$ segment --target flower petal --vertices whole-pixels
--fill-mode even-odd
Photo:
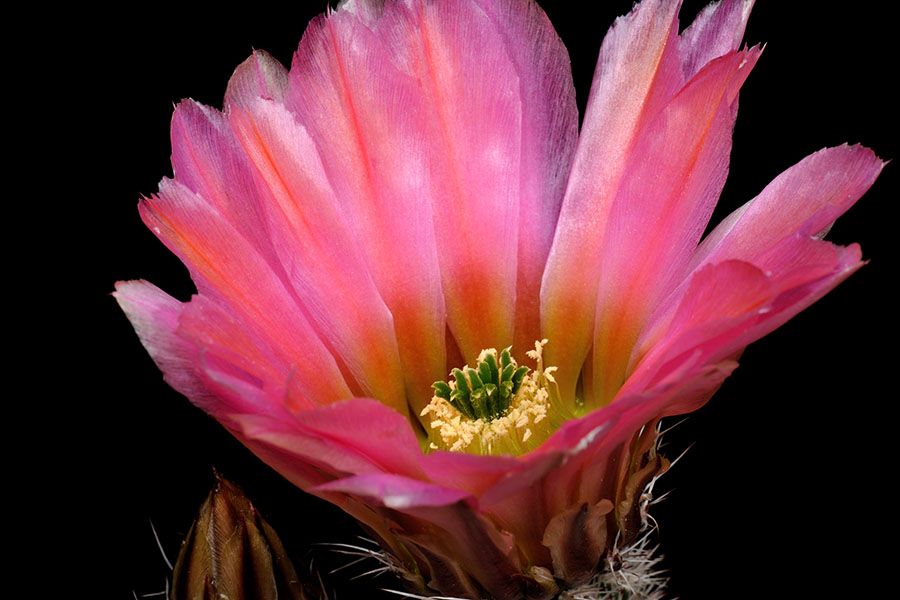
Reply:
[[[471,498],[465,492],[412,479],[395,474],[386,473],[382,474],[363,474],[330,482],[319,487],[321,491],[337,491],[362,497],[381,506],[400,510],[423,507],[438,507],[450,505]]]
[[[852,206],[872,185],[885,164],[871,150],[859,145],[846,145],[823,149],[807,157],[774,179],[760,194],[727,217],[706,237],[693,256],[689,267],[692,272],[705,264],[734,258],[754,262],[754,258],[797,230],[818,213],[818,217],[808,225],[816,233],[825,230],[834,220]],[[828,211],[821,211],[827,207],[834,207]]]
[[[407,7],[397,3],[388,3],[378,24],[378,33],[390,42],[389,53],[392,62],[416,81],[423,110],[420,114],[431,201],[448,325],[466,361],[472,363],[483,348],[512,345],[513,339],[518,242],[519,201],[521,174],[522,114],[519,79],[503,40],[486,14],[473,2],[412,3]]]
[[[345,213],[355,215],[351,224],[378,290],[392,314],[409,400],[416,413],[431,399],[431,383],[446,377],[445,310],[430,203],[423,118],[424,104],[414,79],[393,66],[383,40],[368,27],[376,23],[381,12],[374,2],[347,3],[327,17],[316,18],[309,26],[294,58],[286,102],[316,144],[327,176]]]
[[[664,108],[642,134],[611,208],[603,246],[595,328],[593,399],[586,396],[587,406],[608,404],[624,381],[631,351],[645,322],[658,302],[681,281],[686,265],[700,238],[724,184],[727,173],[737,92],[759,55],[758,49],[745,52],[734,52],[711,62]]]
[[[759,268],[749,263],[733,260],[706,266],[695,273],[665,334],[642,358],[619,394],[626,395],[674,378],[686,365],[716,362],[738,354],[750,343],[769,333],[827,293],[861,266],[859,247],[855,245],[845,248],[829,244],[806,235],[798,234],[789,236],[767,253],[766,262],[777,270],[768,275]]]
[[[227,112],[231,105],[245,106],[250,101],[261,98],[283,102],[288,84],[288,72],[283,65],[266,52],[261,50],[254,50],[253,54],[236,68],[227,85],[224,102],[224,107]]]
[[[200,293],[231,309],[246,324],[252,324],[263,338],[279,348],[288,363],[294,367],[297,381],[307,396],[322,404],[352,396],[334,358],[307,321],[291,292],[254,247],[218,212],[204,200],[176,181],[163,180],[160,185],[160,196],[144,199],[139,207],[145,223],[189,268]]]
[[[679,47],[682,65],[686,80],[691,78],[706,64],[712,60],[739,48],[755,0],[721,0],[705,6],[689,27],[681,34]]]
[[[271,242],[268,237],[260,209],[261,201],[252,176],[251,166],[234,136],[227,119],[221,112],[190,100],[183,100],[176,108],[171,123],[172,163],[175,180],[192,191],[209,204],[256,247],[258,251],[274,269],[278,266]]]
[[[559,382],[563,399],[573,398],[578,373],[591,345],[600,266],[601,248],[609,210],[636,136],[642,126],[659,108],[659,103],[675,92],[682,81],[675,48],[678,2],[647,0],[637,5],[630,14],[617,20],[603,40],[574,161],[541,287],[541,312],[542,336],[553,341],[547,348],[547,363],[560,367]]]
[[[578,115],[568,53],[545,14],[535,2],[514,0],[478,0],[478,4],[485,12],[502,37],[519,79],[522,114],[522,131],[519,210],[518,274],[516,292],[516,316],[513,349],[518,361],[522,361],[535,340],[541,339],[539,290],[573,157],[578,135]]]
[[[142,344],[163,373],[167,383],[179,392],[191,399],[206,398],[209,394],[195,373],[193,366],[193,361],[196,350],[192,344],[174,335],[184,305],[147,281],[121,281],[116,283],[116,290],[113,295],[134,328]]]
[[[748,261],[765,271],[778,272],[777,266],[760,263],[760,257],[803,228],[817,234],[824,231],[865,193],[878,176],[885,163],[863,146],[843,146],[825,149],[811,155],[778,176],[755,198],[739,208],[723,220],[703,241],[692,256],[687,268],[688,275],[676,290],[657,307],[634,350],[631,360],[633,365],[661,336],[686,290],[692,275],[707,265],[732,259]]]
[[[289,282],[315,329],[346,367],[358,384],[361,394],[378,398],[402,414],[408,412],[392,317],[376,289],[352,232],[324,172],[315,146],[305,130],[283,106],[257,97],[244,108],[233,107],[230,117],[238,138],[258,173],[261,191],[269,199],[263,205],[271,236]]]

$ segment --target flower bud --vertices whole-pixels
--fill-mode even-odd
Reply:
[[[312,600],[320,596],[310,587],[303,586],[275,531],[262,517],[240,489],[217,474],[215,486],[206,499],[182,546],[174,570],[172,600],[218,600],[225,598],[232,600]]]

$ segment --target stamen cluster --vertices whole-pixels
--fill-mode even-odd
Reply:
[[[449,383],[441,381],[433,383],[436,397],[449,401],[451,405],[472,420],[478,419],[493,420],[505,414],[509,407],[511,400],[517,392],[528,369],[525,365],[519,368],[510,354],[510,347],[501,351],[499,366],[495,349],[484,350],[480,353],[475,369],[466,367],[466,372],[458,368],[454,368],[451,373],[456,381]]]
[[[537,362],[534,372],[525,366],[519,367],[507,348],[498,354],[496,349],[486,349],[480,353],[475,368],[453,369],[451,381],[434,383],[435,395],[421,413],[422,418],[431,414],[430,428],[432,433],[430,448],[481,454],[522,454],[543,441],[553,430],[550,420],[551,399],[555,391],[555,381],[552,374],[556,367],[543,368],[542,349],[547,340],[541,340],[526,354]]]

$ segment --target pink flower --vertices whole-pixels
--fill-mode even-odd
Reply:
[[[667,463],[655,450],[657,420],[699,407],[731,372],[742,349],[819,298],[862,265],[858,246],[838,247],[821,240],[824,231],[867,190],[884,163],[859,146],[826,149],[805,158],[699,241],[725,180],[739,89],[759,57],[760,48],[738,50],[752,1],[725,1],[706,10],[679,36],[676,1],[645,0],[613,26],[604,43],[580,136],[567,53],[538,6],[527,0],[478,0],[469,2],[352,2],[310,24],[289,72],[265,53],[257,52],[237,69],[226,92],[224,113],[186,100],[177,108],[172,125],[174,179],[161,181],[159,194],[140,202],[143,220],[189,268],[200,293],[182,304],[146,282],[120,282],[115,295],[170,384],[215,417],[248,447],[300,487],[336,503],[363,522],[416,581],[448,595],[502,599],[548,597],[591,576],[605,556],[633,540],[642,523],[641,493]],[[451,404],[431,387],[436,380],[479,388],[464,367],[491,363],[509,346],[512,360],[531,369],[506,399],[512,405],[498,418],[470,419],[478,390]],[[448,377],[459,366],[463,379]]]

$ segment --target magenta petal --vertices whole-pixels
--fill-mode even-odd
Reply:
[[[381,467],[386,472],[422,479],[424,475],[420,466],[423,457],[421,449],[408,420],[378,401],[364,398],[356,398],[309,411],[302,411],[296,415],[297,422],[310,432],[327,439],[337,446],[357,452]]]
[[[510,456],[479,456],[462,453],[454,453],[443,451],[438,451],[422,457],[422,465],[430,480],[438,484],[463,490],[475,496],[479,497],[501,479],[509,477],[511,473],[519,469],[522,461]]]
[[[695,273],[676,313],[663,337],[645,354],[619,394],[626,394],[643,389],[662,380],[670,380],[687,364],[718,362],[738,353],[747,345],[778,327],[832,289],[861,266],[859,247],[842,248],[802,235],[787,237],[771,251],[770,266],[776,267],[779,258],[782,262],[778,271],[769,276],[754,265],[734,260],[708,266]]]

